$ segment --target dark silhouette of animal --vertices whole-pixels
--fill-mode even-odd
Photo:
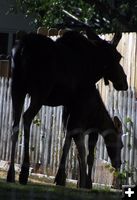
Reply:
[[[66,136],[63,148],[63,151],[58,171],[55,178],[56,185],[65,185],[66,178],[65,167],[68,151],[69,151],[72,139],[75,141],[78,152],[79,168],[80,174],[79,183],[79,187],[85,187],[85,183],[87,188],[92,188],[92,183],[91,176],[94,159],[94,151],[98,138],[98,132],[103,136],[106,146],[108,154],[111,160],[112,165],[118,172],[121,165],[121,152],[123,145],[121,137],[122,137],[122,125],[119,119],[115,116],[113,121],[107,111],[98,91],[96,88],[92,89],[81,97],[81,94],[78,98],[84,98],[79,102],[73,107],[68,111],[65,109],[63,115],[64,119],[64,123],[66,126]],[[89,135],[88,142],[88,156],[86,160],[85,155],[84,137],[87,133]],[[87,175],[86,173],[87,170]]]
[[[13,110],[13,131],[12,140],[11,161],[7,176],[7,182],[15,182],[15,175],[14,164],[16,143],[18,138],[19,128],[19,123],[26,94],[29,94],[31,99],[29,107],[23,115],[24,131],[24,156],[19,179],[20,184],[26,184],[28,179],[30,162],[29,159],[29,148],[30,126],[33,119],[41,107],[42,105],[53,106],[63,105],[65,107],[69,108],[69,106],[77,104],[77,96],[92,87],[99,79],[103,77],[107,80],[111,81],[117,90],[126,90],[128,86],[125,74],[122,67],[119,63],[121,56],[117,51],[115,46],[97,37],[94,43],[79,33],[73,31],[69,33],[65,33],[61,38],[56,41],[54,41],[48,37],[32,33],[26,35],[19,41],[15,45],[12,50],[11,62],[12,64],[12,82],[11,91]],[[90,32],[88,32],[88,36],[90,39]],[[72,41],[76,41],[73,44]]]

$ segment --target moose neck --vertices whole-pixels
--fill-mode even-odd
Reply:
[[[108,70],[110,66],[108,63],[109,58],[105,55],[107,55],[106,50],[108,51],[108,48],[104,48],[105,44],[106,46],[110,44],[106,44],[108,43],[103,41],[98,43],[88,42],[90,43],[89,48],[87,52],[87,56],[89,71],[90,71],[89,73],[92,77],[92,82],[96,83],[97,82],[102,78],[107,78],[107,76]],[[91,59],[92,57],[92,61],[91,63]]]
[[[95,116],[97,116],[96,118],[98,119],[96,119],[98,127],[102,133],[103,131],[104,133],[104,137],[105,135],[105,131],[106,131],[106,135],[109,133],[107,133],[108,131],[107,130],[111,130],[113,132],[115,131],[115,127],[113,122],[107,110],[106,109],[104,104],[98,91],[99,90],[95,90],[95,95],[94,93],[96,100],[96,108],[99,114]]]

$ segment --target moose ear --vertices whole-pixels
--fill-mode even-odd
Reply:
[[[105,85],[109,85],[109,80],[105,77],[104,76],[104,81]]]
[[[113,120],[116,130],[117,128],[118,133],[122,133],[122,124],[120,120],[117,116],[116,117],[115,115]]]
[[[101,41],[100,37],[94,32],[92,30],[90,27],[86,27],[86,34],[88,38],[88,39],[93,40]]]
[[[111,39],[111,43],[114,47],[118,47],[117,46],[122,36],[122,33],[118,32],[117,31],[114,35],[112,41]]]

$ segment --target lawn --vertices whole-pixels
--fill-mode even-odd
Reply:
[[[120,200],[121,198],[121,193],[119,192],[113,191],[107,190],[109,189],[95,190],[96,189],[90,190],[80,189],[74,188],[74,185],[69,185],[66,187],[56,186],[52,183],[48,183],[43,181],[43,180],[29,179],[29,181],[28,185],[24,186],[25,185],[21,185],[17,182],[13,184],[9,183],[6,183],[5,179],[5,175],[2,176],[0,180],[0,200],[34,200],[32,199],[39,200],[104,200]]]

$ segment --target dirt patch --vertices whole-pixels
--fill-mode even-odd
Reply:
[[[45,184],[53,184],[54,181],[48,178],[42,178],[36,175],[32,175],[34,176],[30,175],[28,181],[28,182]],[[7,175],[7,171],[1,170],[0,171],[0,177],[1,179],[6,181]],[[15,178],[18,183],[18,181],[19,175],[20,174],[16,172],[16,177]]]

